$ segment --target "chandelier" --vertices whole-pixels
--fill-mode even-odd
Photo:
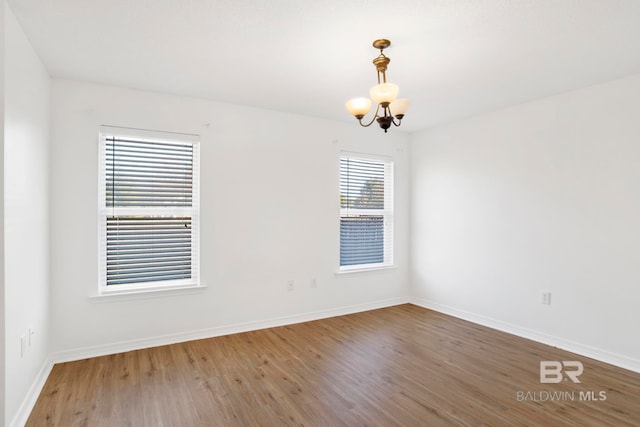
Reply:
[[[382,52],[392,44],[388,39],[378,39],[373,42],[373,47],[380,50],[380,55],[373,59],[373,63],[377,70],[377,74],[378,84],[374,86],[370,89],[370,96],[377,105],[374,116],[366,125],[362,120],[371,108],[372,100],[364,97],[351,99],[346,102],[346,107],[350,114],[354,116],[359,122],[361,126],[366,127],[370,126],[376,120],[385,133],[392,123],[395,126],[400,126],[402,120],[411,102],[407,99],[396,99],[399,91],[398,86],[392,83],[387,83],[386,78],[386,72],[390,59]]]

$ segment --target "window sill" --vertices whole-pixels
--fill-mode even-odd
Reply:
[[[136,300],[170,296],[178,295],[191,294],[201,292],[208,288],[206,285],[200,284],[198,285],[193,285],[154,287],[135,289],[105,291],[102,293],[89,296],[90,301],[96,303]]]
[[[350,275],[356,273],[363,273],[390,270],[396,269],[398,267],[394,264],[392,265],[376,266],[364,267],[348,268],[350,269],[339,270],[335,272],[335,275],[338,276]]]

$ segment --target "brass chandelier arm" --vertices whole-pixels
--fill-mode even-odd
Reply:
[[[376,121],[384,131],[386,134],[388,129],[392,124],[398,128],[401,124],[402,119],[405,115],[398,115],[394,117],[389,106],[390,105],[384,106],[378,103],[375,113],[372,118],[368,123],[364,124],[362,120],[364,116],[357,117],[359,124],[363,127],[368,127],[372,125]],[[383,114],[381,115],[379,114],[381,105],[383,109]]]
[[[361,120],[365,117],[363,116],[358,118],[359,124],[363,127],[369,127],[379,116],[378,114],[380,109],[380,105],[378,103],[374,116],[373,114],[373,118],[367,124],[363,124]]]

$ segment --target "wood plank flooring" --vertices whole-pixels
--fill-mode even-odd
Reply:
[[[148,349],[60,364],[54,366],[26,426],[244,426],[615,426],[640,426],[640,374],[629,371],[415,306],[409,304],[311,322]],[[567,380],[557,384],[540,384],[540,360],[581,361],[585,366],[580,385]],[[607,400],[586,400],[592,396],[599,397],[602,391]]]

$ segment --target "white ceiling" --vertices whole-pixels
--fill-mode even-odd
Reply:
[[[379,52],[370,45],[376,38],[389,38],[393,45],[385,52],[391,59],[387,80],[399,84],[401,96],[413,100],[402,129],[412,131],[483,112],[640,72],[640,0],[277,0],[7,0],[11,8],[52,76],[76,79],[229,102],[357,123],[346,112],[343,101],[354,96],[366,96],[377,77],[371,61]]]

